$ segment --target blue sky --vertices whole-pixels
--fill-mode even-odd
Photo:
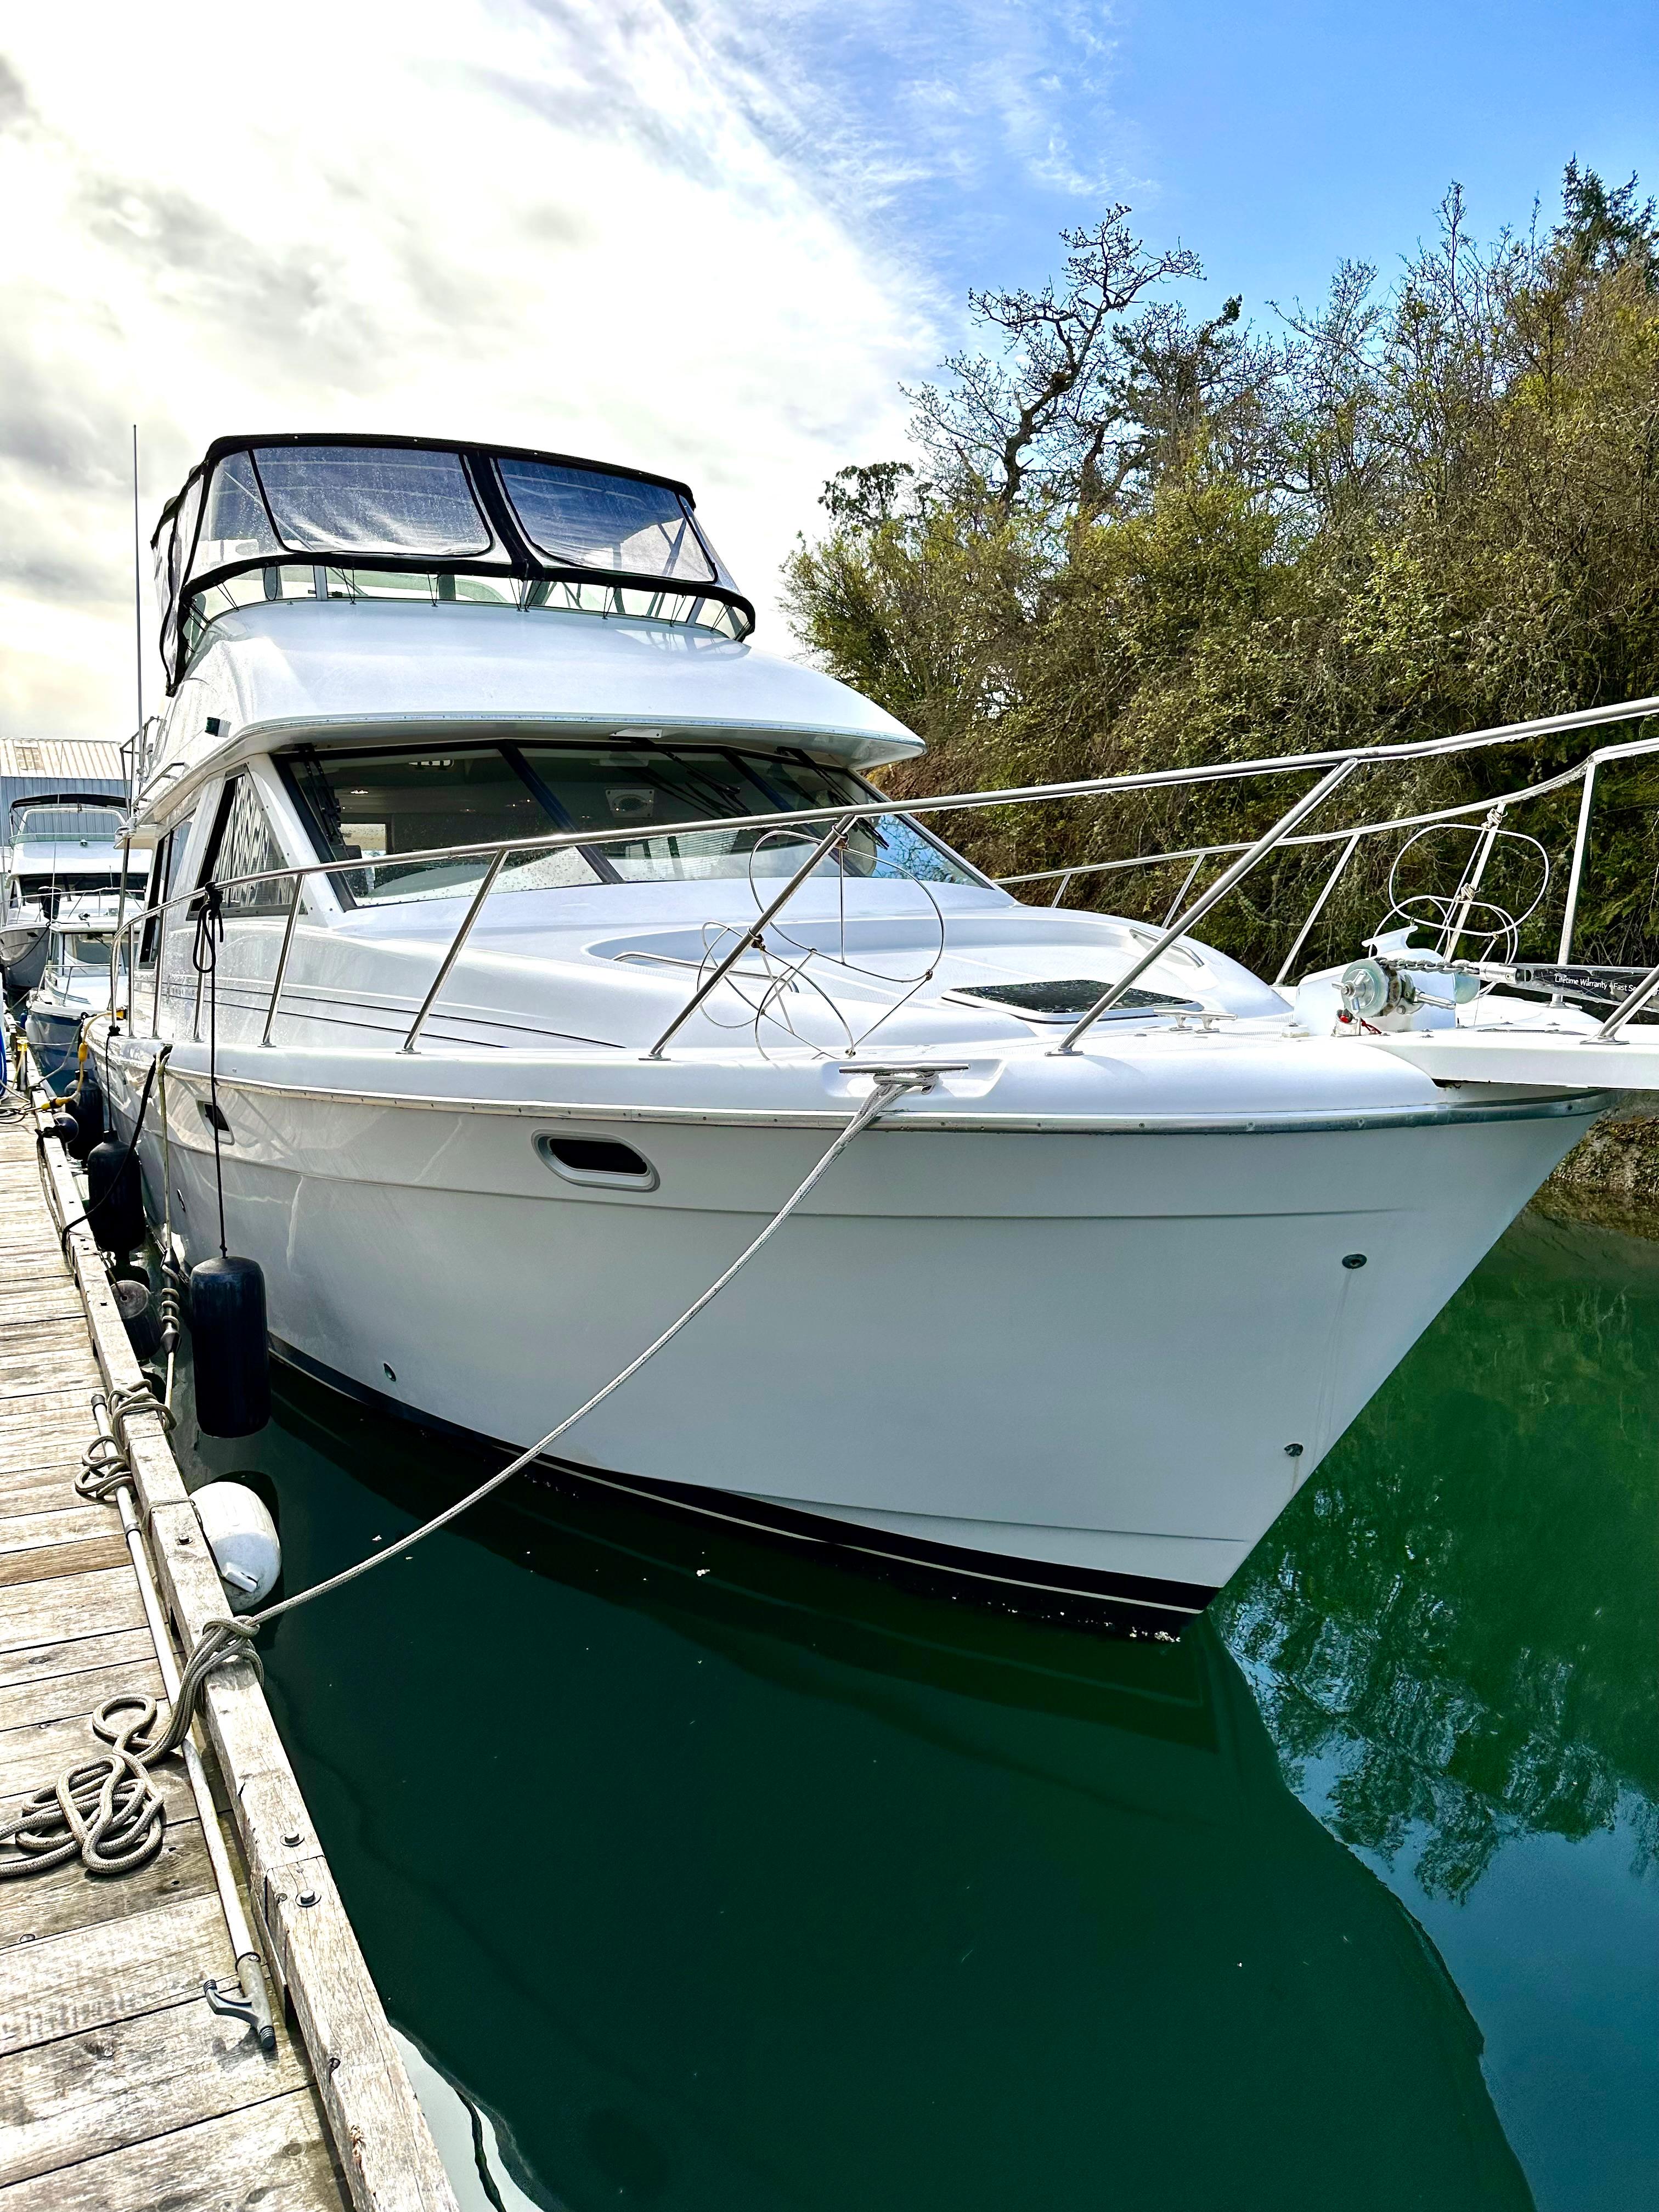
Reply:
[[[787,16],[779,33],[865,141],[864,187],[878,221],[955,297],[972,283],[1036,282],[1054,264],[1055,232],[1114,197],[1132,202],[1149,238],[1180,239],[1201,254],[1214,295],[1243,291],[1248,313],[1318,294],[1341,258],[1370,260],[1387,276],[1433,223],[1436,204],[1454,178],[1464,185],[1479,234],[1528,222],[1535,195],[1550,209],[1565,161],[1575,155],[1614,182],[1638,170],[1659,191],[1659,10],[1625,0],[1595,0],[1588,6],[1421,4],[1350,9],[1301,0],[1230,7],[1206,0],[1123,0],[1123,4],[1029,8],[969,3],[938,12],[906,4]]]
[[[1057,264],[1056,231],[1125,199],[1150,240],[1195,248],[1208,271],[1195,305],[1237,291],[1264,323],[1271,300],[1312,301],[1345,256],[1396,270],[1457,178],[1478,234],[1525,222],[1573,154],[1613,181],[1637,169],[1659,185],[1659,52],[1651,5],[1340,8],[1175,0],[399,0],[392,40],[383,0],[285,0],[279,37],[257,13],[222,10],[208,35],[185,0],[85,0],[77,10],[12,10],[0,31],[0,732],[118,736],[131,725],[128,425],[140,423],[148,518],[211,436],[233,428],[345,428],[495,436],[663,468],[692,481],[715,539],[763,610],[763,642],[793,649],[775,604],[780,567],[836,467],[903,451],[902,392],[963,341],[967,287],[1038,283]]]

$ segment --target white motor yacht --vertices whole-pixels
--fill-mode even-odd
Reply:
[[[24,1029],[37,1068],[50,1089],[61,1096],[76,1086],[82,1030],[88,1020],[111,1005],[110,966],[116,931],[113,911],[90,923],[60,920],[48,925],[41,975],[25,1003]],[[118,983],[118,996],[124,1000],[125,992]]]
[[[55,919],[76,928],[112,923],[118,916],[123,866],[119,841],[124,802],[104,794],[67,791],[17,798],[9,810],[7,861],[0,896],[0,977],[8,997],[18,998],[36,988],[46,966],[48,929]],[[137,850],[127,860],[128,898],[142,898],[149,854]]]
[[[1019,902],[866,779],[921,741],[848,687],[749,644],[753,617],[678,482],[559,456],[417,439],[222,439],[164,514],[156,538],[170,697],[136,807],[137,839],[156,848],[125,1019],[94,1026],[118,1127],[129,1131],[153,1060],[167,1057],[139,1143],[149,1207],[187,1264],[217,1249],[217,1175],[231,1249],[263,1266],[275,1352],[345,1390],[422,1421],[522,1449],[623,1367],[732,1263],[884,1081],[891,1096],[763,1253],[662,1354],[560,1443],[561,1465],[601,1481],[937,1577],[951,1589],[1098,1611],[1130,1632],[1172,1633],[1214,1594],[1607,1098],[1600,1078],[1549,1086],[1438,1082],[1344,1010],[1333,981],[1276,989],[1188,932]]]

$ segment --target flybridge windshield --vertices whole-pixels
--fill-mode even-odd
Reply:
[[[88,814],[77,810],[53,809],[32,811],[17,818],[14,824],[14,836],[18,845],[61,845],[73,851],[87,848],[115,849],[119,818],[113,815]]]
[[[509,599],[524,606],[593,606],[592,587],[604,580],[596,611],[733,626],[739,636],[753,627],[753,611],[696,521],[690,490],[673,481],[553,455],[417,440],[317,439],[220,441],[164,514],[154,541],[168,684],[175,683],[206,621],[253,596],[269,599],[359,597],[367,567],[386,572],[385,581],[430,578],[436,599]],[[458,593],[455,577],[481,580]]]
[[[492,532],[482,514],[459,454],[380,447],[258,447],[222,460],[212,477],[195,565],[200,569],[256,554],[396,555],[479,558],[492,551]]]
[[[716,570],[699,538],[685,501],[668,486],[609,476],[596,471],[505,458],[499,464],[501,479],[517,519],[537,550],[555,559],[602,569],[704,582],[714,580]]]

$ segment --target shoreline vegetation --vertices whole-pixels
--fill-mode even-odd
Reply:
[[[1545,1213],[1589,1222],[1659,1242],[1659,1093],[1637,1093],[1595,1125],[1555,1171],[1531,1203]]]
[[[948,359],[940,382],[911,388],[910,456],[847,465],[824,487],[820,534],[799,540],[786,570],[785,607],[808,653],[922,734],[929,753],[882,775],[893,795],[1102,776],[1157,766],[1437,736],[1659,692],[1659,217],[1633,178],[1613,186],[1571,161],[1554,210],[1481,244],[1457,185],[1441,202],[1437,230],[1385,284],[1370,265],[1345,262],[1315,307],[1228,300],[1201,320],[1176,293],[1203,276],[1194,252],[1148,246],[1121,206],[1063,238],[1063,266],[1040,289],[969,293],[981,343]],[[952,836],[980,866],[1000,875],[1259,836],[1285,803],[1274,779],[955,817]],[[1574,957],[1645,967],[1659,958],[1659,760],[1608,766],[1598,779]],[[1412,897],[1455,890],[1480,819],[1422,837],[1366,840],[1303,951],[1301,972],[1345,957]],[[1517,810],[1510,837],[1493,849],[1482,895],[1521,923],[1521,957],[1555,957],[1577,787]],[[1488,799],[1582,759],[1585,740],[1545,738],[1501,751],[1361,770],[1367,811],[1406,813]],[[1205,935],[1261,972],[1273,973],[1331,865],[1322,848],[1276,854],[1210,917]],[[1659,1100],[1598,1127],[1552,1182],[1553,1203],[1591,1194],[1659,1212]],[[1072,880],[1064,902],[1161,921],[1187,872],[1182,863]]]

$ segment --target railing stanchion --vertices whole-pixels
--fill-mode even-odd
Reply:
[[[1358,763],[1350,758],[1339,763],[1196,900],[1192,907],[1155,941],[1077,1022],[1054,1051],[1058,1054],[1069,1054],[1089,1028],[1119,1000],[1139,976],[1233,889],[1255,866],[1317,807],[1353,770]]]
[[[1275,987],[1284,982],[1364,835],[1363,829],[1355,830],[1348,839],[1336,863],[1310,911],[1273,980]]]
[[[762,941],[766,927],[832,850],[846,831],[848,822],[839,817],[776,898],[763,910],[731,951],[722,958],[645,1054],[645,1059],[659,1059],[665,1046],[746,951]]]
[[[1448,919],[1443,934],[1441,954],[1447,959],[1454,958],[1480,886],[1504,818],[1505,806],[1501,801],[1488,811],[1469,866],[1454,896],[1454,911]]]
[[[157,927],[155,973],[153,994],[151,1039],[160,1039],[159,1018],[168,907],[163,902],[157,910]]]
[[[1608,1016],[1589,1042],[1616,1042],[1618,1030],[1659,993],[1659,966],[1656,966],[1643,979],[1626,998]]]
[[[1205,855],[1200,853],[1194,860],[1164,917],[1163,927],[1167,927],[1174,921],[1203,865]]]
[[[289,963],[307,871],[302,868],[296,874],[293,886],[293,895],[286,921],[270,996],[267,1008],[261,1042],[262,1046],[270,1046],[272,1031]]]
[[[1597,756],[1592,755],[1585,768],[1579,812],[1557,957],[1558,965],[1565,965],[1569,961],[1581,884],[1598,762]]]
[[[461,951],[508,855],[506,849],[499,850],[488,866],[465,915],[453,939],[434,978],[416,1016],[400,1049],[404,1053],[412,1053],[428,1018]]]

